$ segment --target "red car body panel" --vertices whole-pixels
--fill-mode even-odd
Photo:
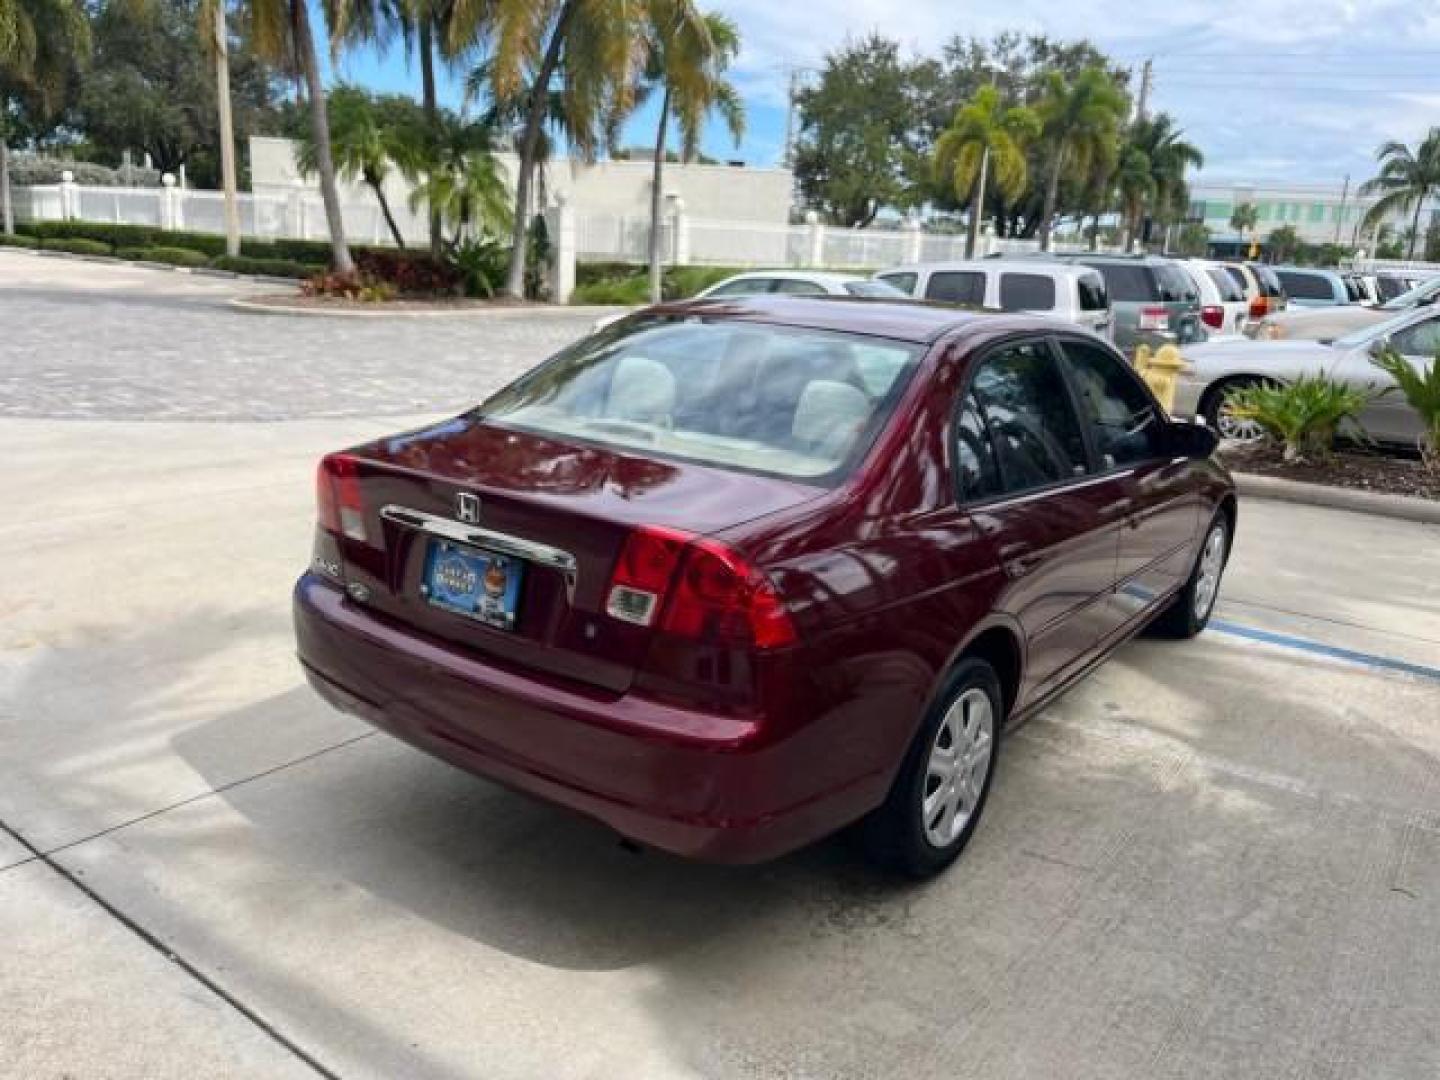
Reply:
[[[949,419],[973,358],[1007,336],[1065,333],[1058,325],[1026,317],[966,316],[916,305],[773,300],[670,306],[673,310],[931,342],[875,443],[846,480],[832,488],[644,457],[510,430],[467,417],[358,448],[369,524],[383,540],[383,551],[319,533],[320,560],[344,564],[344,586],[315,571],[302,577],[294,594],[299,653],[309,680],[327,700],[462,768],[600,819],[628,837],[686,856],[752,862],[785,853],[855,820],[882,801],[932,697],[957,658],[984,636],[1013,647],[1012,719],[1036,707],[1141,628],[1188,576],[1205,522],[1233,494],[1227,474],[1209,459],[1177,458],[1086,478],[1054,490],[969,508],[958,505],[946,447]],[[794,645],[763,651],[686,646],[604,617],[603,592],[623,538],[636,525],[670,525],[713,536],[763,570],[781,594],[798,636]],[[479,490],[488,526],[575,551],[582,567],[564,603],[560,575],[530,567],[525,607],[537,614],[511,634],[477,626],[419,603],[414,536],[374,515],[386,503],[448,517],[456,490]]]

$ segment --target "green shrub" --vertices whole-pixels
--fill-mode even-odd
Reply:
[[[665,299],[687,299],[699,292],[725,279],[743,271],[727,267],[686,266],[668,268],[663,275],[662,290]]]
[[[241,254],[261,258],[275,258],[310,264],[329,266],[332,260],[332,249],[329,241],[319,241],[279,238],[272,240],[241,240]],[[365,249],[352,245],[352,255]],[[223,252],[223,240],[220,248]]]
[[[572,294],[572,303],[581,304],[634,306],[647,303],[649,298],[649,280],[641,275],[619,280],[599,281],[577,287]]]
[[[235,256],[221,255],[212,259],[209,264],[212,268],[240,274],[306,279],[324,271],[324,266],[309,265],[285,259],[253,257],[244,255]]]
[[[150,247],[118,248],[115,253],[120,258],[186,267],[196,267],[207,266],[210,262],[210,257],[202,252],[186,248],[167,246],[154,246]]]
[[[6,235],[0,232],[0,247],[14,247],[34,249],[39,247],[39,240],[35,237],[18,233],[14,235]]]
[[[1420,447],[1423,460],[1431,470],[1440,471],[1440,354],[1423,372],[1415,368],[1400,354],[1390,347],[1373,357],[1373,363],[1388,374],[1397,382],[1402,393],[1411,407],[1419,414],[1422,428]]]
[[[44,249],[82,255],[99,256],[107,256],[111,254],[111,246],[101,241],[82,238],[58,238],[41,240],[41,245]]]
[[[1255,421],[1269,437],[1283,444],[1283,457],[1288,462],[1329,455],[1338,430],[1345,424],[1359,427],[1357,417],[1373,396],[1345,384],[1320,375],[1301,378],[1286,384],[1257,384],[1234,389],[1226,396],[1226,405],[1233,416]]]

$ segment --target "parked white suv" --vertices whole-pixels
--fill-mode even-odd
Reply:
[[[1245,323],[1248,316],[1249,303],[1244,289],[1221,263],[1198,258],[1176,260],[1195,283],[1200,296],[1201,318],[1210,340],[1242,336]]]
[[[916,298],[987,310],[1051,315],[1079,325],[1107,339],[1112,338],[1113,324],[1107,290],[1101,272],[1083,265],[1037,260],[989,260],[904,265],[883,271],[875,277]]]

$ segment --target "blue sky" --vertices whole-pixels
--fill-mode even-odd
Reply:
[[[778,3],[774,0],[714,0],[707,7],[730,15],[742,29],[743,49],[733,74],[748,106],[748,132],[738,150],[718,123],[707,134],[704,150],[717,158],[739,158],[756,165],[776,165],[784,148],[786,75],[791,67],[815,69],[830,48],[875,29],[898,40],[912,54],[934,53],[953,34],[989,36],[1001,30],[1041,31],[1062,38],[1088,37],[1118,60],[1138,66],[1147,56],[1155,59],[1154,107],[1172,112],[1208,160],[1197,180],[1339,184],[1347,171],[1356,182],[1372,174],[1374,149],[1385,139],[1415,140],[1440,119],[1440,5],[1431,0],[1213,0],[1137,6],[1133,0],[1009,0],[1005,3],[943,0],[827,0],[822,4]],[[373,87],[418,92],[419,75],[396,49],[387,56],[358,54],[340,60],[342,76]],[[642,113],[632,124],[628,142],[647,144],[653,139],[653,115]],[[444,96],[459,104],[459,80],[448,76]]]

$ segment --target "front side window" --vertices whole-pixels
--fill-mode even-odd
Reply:
[[[1022,311],[1035,312],[1046,312],[1055,309],[1056,291],[1054,278],[1044,275],[1008,272],[1000,276],[1000,306],[1003,311],[1012,312]]]
[[[979,307],[984,304],[985,278],[984,273],[969,271],[941,271],[930,274],[924,297],[928,300]]]
[[[867,336],[727,321],[653,317],[616,325],[565,350],[485,402],[478,412],[483,420],[542,434],[720,467],[832,483],[843,477],[882,427],[924,348],[917,344]]]
[[[706,297],[722,297],[749,296],[763,294],[770,292],[773,286],[773,280],[766,278],[744,278],[721,284],[706,293]]]
[[[1102,348],[1074,341],[1064,341],[1063,346],[1070,368],[1082,411],[1103,467],[1114,467],[1157,458],[1161,453],[1161,419],[1150,396],[1131,372],[1127,371],[1120,360]]]
[[[1431,358],[1440,354],[1440,319],[1433,318],[1418,323],[1395,333],[1391,339],[1391,346],[1402,355]]]
[[[914,296],[918,275],[913,272],[898,272],[879,275],[879,280],[892,286],[908,296]]]
[[[826,288],[811,280],[791,278],[780,278],[775,281],[775,292],[792,295],[826,295]]]
[[[1045,486],[1086,473],[1086,460],[1083,437],[1057,362],[1044,341],[1005,346],[982,361],[971,382],[971,390],[984,416],[992,442],[1004,491],[1010,493]]]

